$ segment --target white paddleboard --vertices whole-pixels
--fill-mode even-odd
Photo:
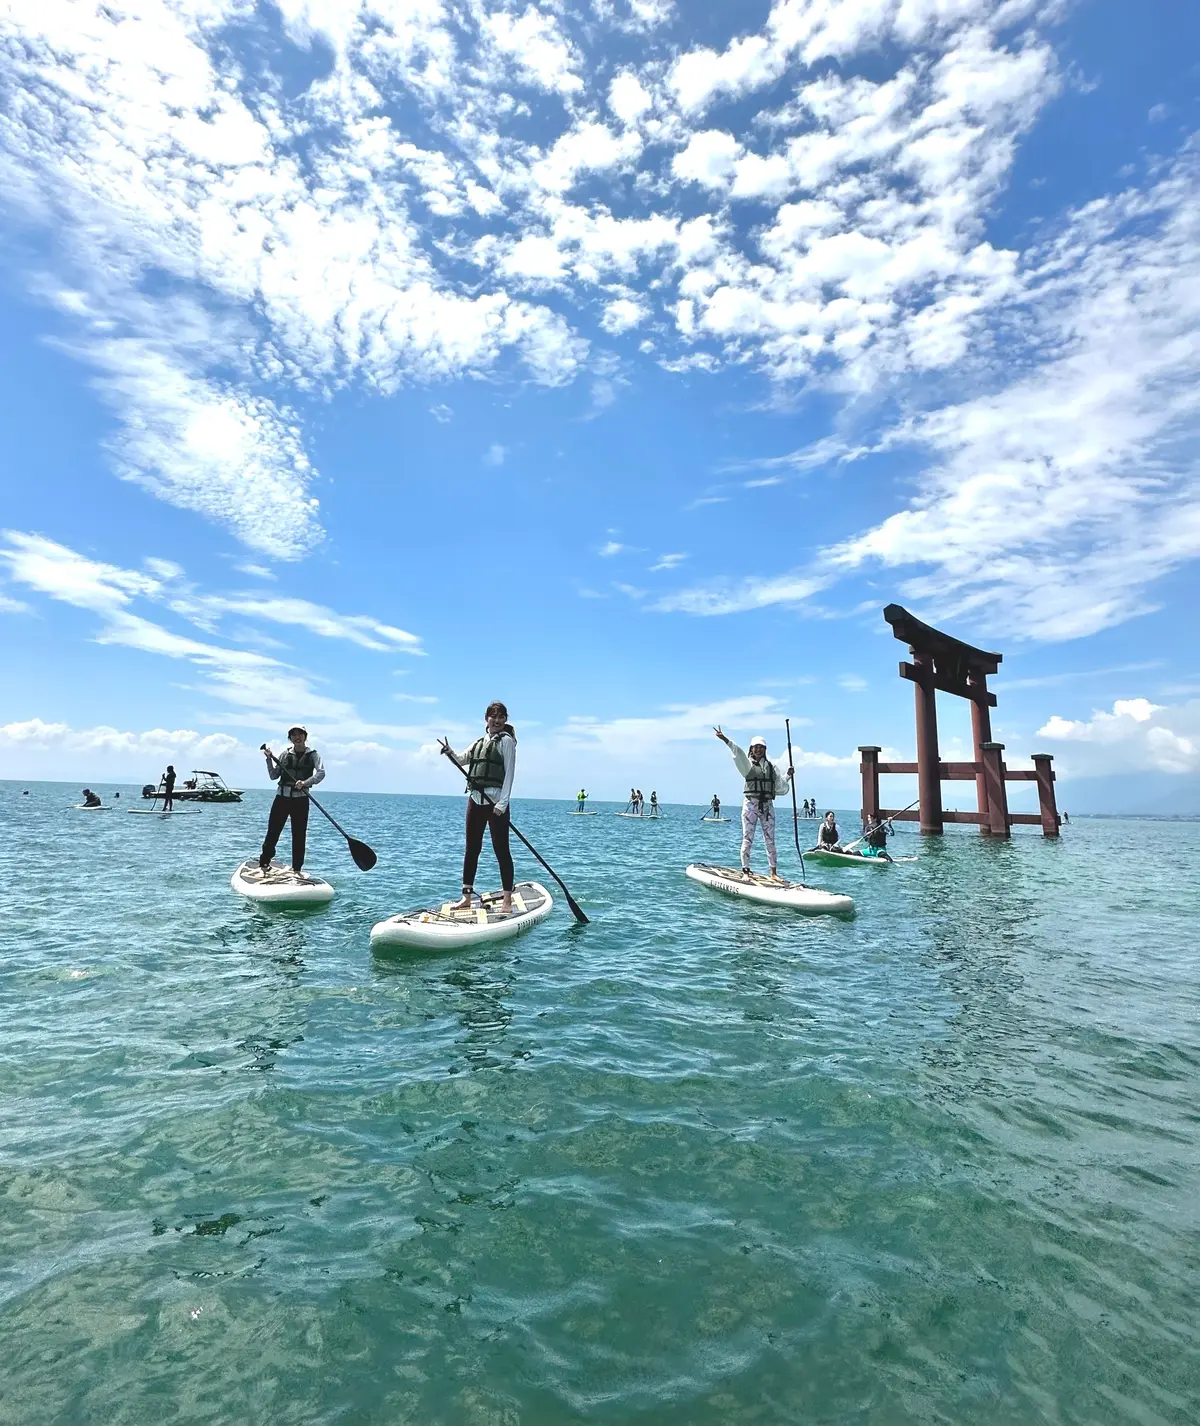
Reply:
[[[74,810],[79,810],[93,812],[113,810],[112,805],[100,805],[74,804]]]
[[[629,818],[642,819],[645,814],[623,811],[615,814],[615,816]]]
[[[267,871],[263,871],[255,859],[245,861],[231,877],[231,887],[253,901],[281,906],[294,906],[327,903],[334,897],[334,887],[326,881],[303,872],[298,874],[278,863],[273,863]]]
[[[804,852],[805,859],[810,859],[819,864],[861,866],[866,865],[885,866],[900,862],[915,861],[915,857],[908,858],[882,857],[872,856],[838,850],[815,848]]]
[[[707,816],[701,819],[704,823],[727,823],[731,820],[726,817],[719,817]]]
[[[174,808],[169,810],[149,808],[127,808],[128,815],[136,815],[166,817],[182,815],[199,815],[199,808]]]
[[[697,882],[728,894],[767,904],[782,906],[808,914],[847,914],[855,911],[852,897],[781,880],[777,881],[754,873],[748,882],[739,869],[706,864],[691,864],[684,869],[687,876]]]
[[[522,934],[549,915],[554,903],[548,891],[538,882],[521,882],[513,890],[513,914],[505,917],[500,910],[502,893],[494,890],[476,898],[469,910],[452,910],[453,902],[417,909],[391,917],[376,924],[370,934],[372,948],[411,947],[429,949],[448,949],[507,939]]]
[[[569,811],[568,815],[579,816],[595,816],[599,815],[597,811],[583,810],[574,810]]]

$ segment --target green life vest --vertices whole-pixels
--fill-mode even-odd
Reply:
[[[494,737],[487,735],[479,738],[467,752],[467,784],[471,792],[502,787],[505,779],[505,769],[500,744],[505,734],[501,733]]]
[[[778,786],[777,772],[773,763],[767,758],[760,763],[751,762],[745,778],[744,789],[745,796],[753,798],[762,804],[775,798]]]

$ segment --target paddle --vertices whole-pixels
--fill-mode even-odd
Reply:
[[[545,859],[512,822],[510,817],[509,828],[557,883],[564,895],[572,913],[579,923],[588,925],[589,919],[575,901],[566,885]],[[465,777],[466,771],[453,753],[447,739],[442,739],[439,745],[441,751]],[[486,792],[480,790],[481,794],[488,806],[495,808],[495,803]]]
[[[798,809],[795,788],[793,756],[790,735],[790,719],[785,718],[785,726],[787,741],[791,788],[791,794],[793,805],[794,837],[801,868],[801,886],[805,885],[806,871],[803,852],[800,847],[798,833]]]
[[[345,839],[355,864],[364,872],[372,869],[377,864],[377,855],[368,845],[350,836],[308,790],[308,798]],[[264,743],[261,748],[280,770],[280,779],[285,779],[295,787],[297,781],[283,769],[279,760]]]
[[[865,833],[853,842],[842,848],[843,851],[851,851],[863,841],[869,833]],[[887,819],[877,825],[882,826],[886,826],[891,824],[901,813],[897,812]],[[907,811],[918,805],[919,798],[900,811]]]

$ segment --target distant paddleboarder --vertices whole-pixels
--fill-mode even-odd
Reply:
[[[86,787],[82,792],[84,807],[97,807],[101,806],[101,800],[99,796]]]
[[[496,701],[488,705],[485,715],[485,732],[465,752],[453,754],[467,773],[466,839],[462,878],[462,898],[453,909],[469,910],[474,893],[474,882],[485,829],[489,831],[500,872],[503,895],[501,913],[511,915],[514,884],[514,867],[509,845],[510,801],[516,765],[516,742],[514,729],[508,722],[507,708],[502,702]]]
[[[582,788],[578,793],[576,798],[577,804],[577,811],[582,814],[586,809],[585,805],[588,798],[588,793]]]
[[[173,792],[176,781],[176,775],[173,765],[168,765],[166,771],[163,775],[161,782],[163,789],[164,806],[163,811],[168,812],[173,811]]]
[[[659,815],[659,805],[656,791],[652,790],[650,797],[650,815],[656,817]]]
[[[710,803],[710,814],[715,819],[720,818],[721,814],[721,803],[718,795],[714,794]]]
[[[280,785],[270,810],[267,833],[261,848],[259,864],[264,871],[269,869],[285,824],[291,820],[292,856],[291,865],[294,872],[302,872],[306,849],[306,837],[309,809],[308,789],[324,780],[325,772],[319,753],[307,745],[307,730],[297,725],[288,730],[288,736],[291,746],[277,759],[268,748],[263,747],[269,777]]]
[[[789,791],[794,771],[790,766],[786,772],[768,758],[766,740],[760,735],[752,737],[747,754],[717,727],[714,734],[730,749],[736,766],[745,779],[742,818],[741,866],[745,878],[751,877],[750,863],[755,827],[761,827],[772,877],[778,880],[774,800]]]

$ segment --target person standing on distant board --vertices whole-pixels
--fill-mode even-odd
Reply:
[[[741,866],[743,874],[748,880],[751,876],[750,862],[755,828],[760,826],[768,856],[771,877],[778,881],[774,800],[788,792],[795,771],[790,767],[785,772],[768,758],[765,739],[758,735],[750,740],[748,755],[717,727],[714,734],[730,749],[736,766],[745,779],[742,818]]]
[[[463,753],[454,755],[466,770],[468,797],[466,809],[466,840],[462,878],[462,899],[451,909],[466,910],[471,907],[476,873],[485,829],[489,831],[500,872],[503,896],[502,914],[511,914],[514,885],[514,868],[509,843],[510,815],[509,806],[515,773],[516,757],[515,731],[508,721],[507,707],[496,700],[487,707],[485,715],[485,733]]]
[[[270,811],[267,831],[260,854],[259,865],[265,871],[269,869],[285,824],[291,820],[292,855],[291,866],[295,874],[302,871],[306,850],[306,837],[309,809],[308,789],[324,780],[325,772],[319,753],[307,745],[307,732],[302,726],[295,726],[287,731],[291,746],[277,759],[267,747],[263,747],[269,777],[280,784]]]
[[[164,803],[163,812],[173,811],[173,792],[176,781],[176,775],[173,765],[168,765],[162,779]]]
[[[720,810],[721,806],[720,800],[718,795],[714,794],[711,800],[710,807],[710,814],[715,820],[721,816]]]
[[[587,790],[581,789],[577,795],[577,812],[582,813],[586,811],[586,801],[588,798]]]

